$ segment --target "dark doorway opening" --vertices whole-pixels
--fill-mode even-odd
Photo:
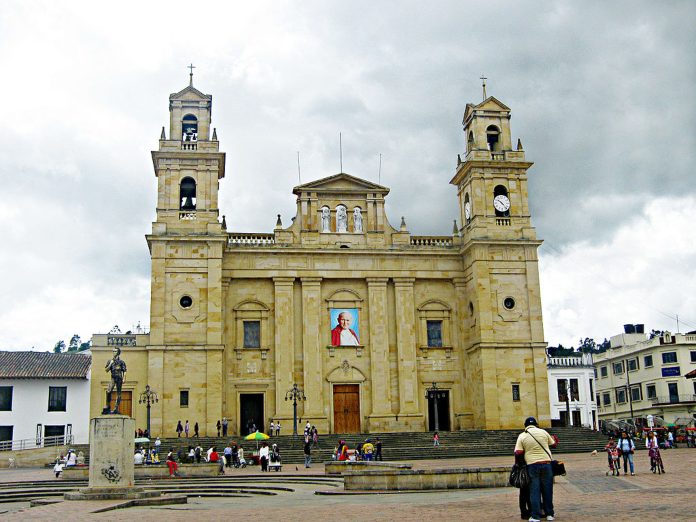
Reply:
[[[449,407],[449,390],[435,390],[428,392],[428,431],[450,431],[451,429]],[[437,421],[437,428],[436,425],[436,419]]]
[[[261,393],[252,393],[248,394],[240,394],[240,434],[245,435],[251,433],[255,430],[265,432],[264,427],[264,395]]]
[[[576,410],[571,412],[572,416],[573,426],[576,427],[580,427],[582,423],[581,418],[581,412]]]
[[[64,444],[65,429],[65,425],[44,425],[44,439],[51,437],[57,437],[48,441],[44,440],[46,444],[55,445]]]
[[[13,433],[13,426],[0,426],[0,451],[10,450],[12,445]]]

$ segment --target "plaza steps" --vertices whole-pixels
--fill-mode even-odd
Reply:
[[[319,448],[312,448],[312,462],[325,462],[331,460],[331,455],[339,439],[345,440],[351,450],[369,437],[373,442],[377,436],[381,439],[383,447],[383,455],[386,460],[408,461],[413,460],[508,455],[512,456],[516,440],[521,430],[464,430],[462,431],[440,432],[440,448],[433,448],[431,432],[349,434],[339,434],[319,435]],[[580,453],[603,449],[607,438],[598,432],[583,428],[560,427],[548,429],[550,433],[558,436],[560,443],[556,451],[564,453]],[[221,454],[228,442],[235,441],[243,446],[247,457],[256,451],[256,441],[244,441],[242,437],[232,435],[227,437],[173,438],[163,438],[161,449],[165,454],[171,448],[188,453],[188,446],[200,444],[204,451],[214,445]],[[271,438],[266,442],[278,444],[284,464],[304,464],[303,441],[302,434],[295,438],[290,434]]]

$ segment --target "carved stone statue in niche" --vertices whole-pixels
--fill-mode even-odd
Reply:
[[[361,210],[358,206],[354,210],[354,215],[353,219],[354,223],[354,232],[357,233],[362,233],[363,231],[363,221],[362,217]]]
[[[347,232],[347,216],[346,207],[342,205],[339,205],[336,210],[337,232],[342,233]]]
[[[321,232],[330,232],[330,209],[327,207],[322,207],[321,212]]]

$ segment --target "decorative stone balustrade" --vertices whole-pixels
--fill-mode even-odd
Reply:
[[[228,237],[228,246],[271,246],[275,244],[275,239],[274,234],[264,233],[230,233]]]
[[[511,224],[511,219],[509,218],[496,218],[496,225],[499,226],[510,226]]]
[[[194,211],[180,211],[179,214],[179,220],[186,221],[194,221],[197,219],[196,212]]]
[[[108,346],[136,346],[136,336],[127,334],[121,335],[113,335],[109,334],[107,338],[107,342]]]
[[[419,246],[447,248],[451,248],[453,245],[453,240],[451,236],[411,236],[410,241],[411,246]]]

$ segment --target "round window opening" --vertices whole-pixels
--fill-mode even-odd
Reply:
[[[515,301],[513,298],[509,297],[505,298],[503,303],[505,308],[509,310],[512,310],[515,306]]]
[[[192,298],[187,295],[183,295],[180,299],[179,303],[181,307],[186,309],[191,307],[193,302]]]

